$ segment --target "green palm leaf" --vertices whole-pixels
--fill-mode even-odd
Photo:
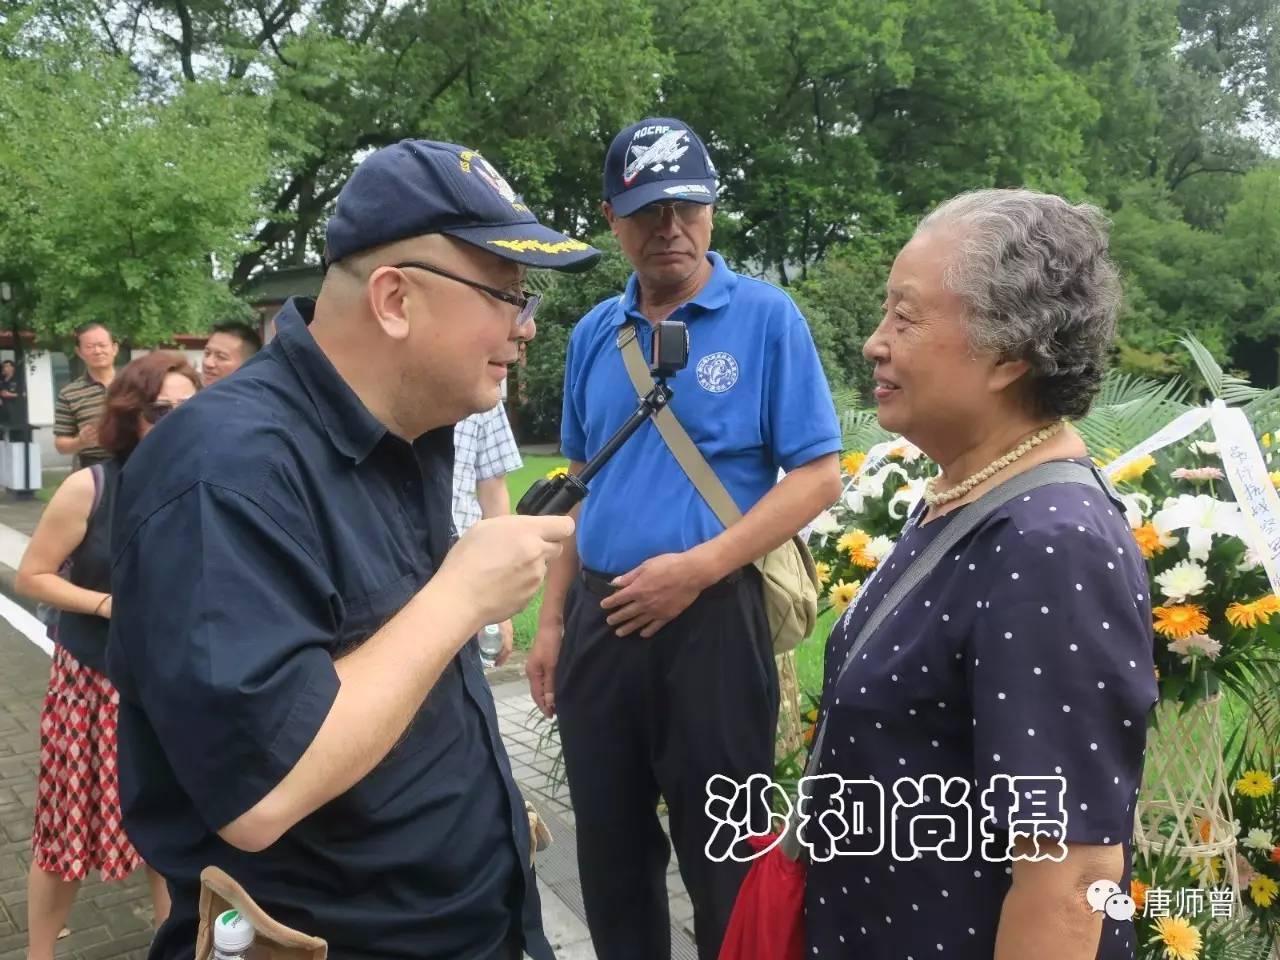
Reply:
[[[1254,386],[1247,380],[1225,372],[1207,348],[1189,333],[1179,341],[1188,352],[1213,396],[1231,405],[1243,408],[1246,413],[1253,415],[1280,403],[1280,387],[1268,390]]]
[[[866,451],[876,443],[889,439],[893,434],[880,427],[875,411],[861,406],[858,393],[854,390],[835,390],[832,395],[840,422],[844,448]]]
[[[1108,460],[1143,441],[1188,408],[1189,386],[1178,378],[1163,382],[1112,372],[1105,379],[1097,401],[1090,413],[1076,424],[1090,450],[1101,459]]]

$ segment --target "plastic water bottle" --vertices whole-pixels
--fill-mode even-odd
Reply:
[[[213,950],[211,960],[251,960],[255,936],[255,931],[251,923],[238,910],[229,910],[220,914],[216,919],[213,926]]]
[[[487,670],[495,667],[497,657],[501,652],[503,645],[500,625],[494,624],[489,624],[482,629],[478,636],[479,651],[483,667]]]

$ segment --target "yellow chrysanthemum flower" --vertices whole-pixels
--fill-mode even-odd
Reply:
[[[1260,907],[1267,908],[1271,906],[1280,891],[1280,884],[1266,875],[1258,874],[1253,877],[1249,885],[1249,893],[1255,904]]]
[[[1132,532],[1144,558],[1150,558],[1166,549],[1160,534],[1152,523],[1147,522]]]
[[[1155,607],[1152,612],[1155,619],[1154,624],[1156,631],[1171,639],[1182,639],[1207,630],[1209,621],[1205,612],[1197,603]]]
[[[844,552],[849,556],[852,563],[856,566],[868,569],[874,569],[879,561],[866,549],[871,542],[871,537],[862,530],[855,529],[844,534],[837,540],[837,550]]]
[[[1131,880],[1131,890],[1130,895],[1134,902],[1136,911],[1140,914],[1144,909],[1149,885],[1145,883],[1135,876]]]
[[[1280,599],[1273,595],[1268,595],[1248,603],[1235,602],[1229,605],[1225,613],[1226,617],[1231,624],[1238,627],[1249,629],[1261,624],[1266,624],[1274,614],[1280,613]]]
[[[1239,602],[1232,602],[1225,611],[1226,620],[1234,626],[1247,629],[1255,627],[1261,618],[1256,602],[1243,603]]]
[[[1278,489],[1280,489],[1280,470],[1270,472],[1269,477],[1274,486]]]
[[[1271,447],[1272,443],[1272,436],[1269,432],[1262,435],[1261,440],[1262,446],[1267,448]]]
[[[851,476],[856,473],[865,461],[867,454],[861,451],[852,451],[843,455],[840,462],[842,468],[847,474]]]
[[[843,580],[839,580],[828,590],[828,598],[832,606],[838,614],[842,614],[849,606],[861,585],[860,580],[852,583],[847,583]]]
[[[1156,934],[1149,939],[1152,944],[1162,944],[1165,960],[1198,960],[1202,944],[1202,934],[1185,917],[1179,916],[1159,917],[1155,922]]]
[[[1135,460],[1114,473],[1110,474],[1110,479],[1115,483],[1133,482],[1139,479],[1157,463],[1151,455],[1146,455]]]
[[[819,583],[821,585],[825,585],[831,577],[831,565],[822,561],[817,561],[815,565]]]
[[[556,467],[549,471],[544,475],[546,480],[552,480],[559,476],[569,473],[567,467],[562,466],[560,467]]]
[[[867,551],[857,551],[850,556],[855,566],[867,569],[874,569],[878,564],[878,559]]]
[[[838,539],[836,544],[837,550],[851,555],[856,552],[864,549],[870,541],[870,536],[865,532],[859,529],[855,529],[847,532]]]
[[[1202,857],[1192,861],[1189,867],[1190,875],[1203,883],[1214,885],[1218,884],[1222,878],[1224,863],[1222,857]]]
[[[1261,770],[1251,770],[1245,772],[1235,784],[1235,791],[1243,796],[1255,799],[1270,795],[1274,789],[1274,783],[1269,773]]]

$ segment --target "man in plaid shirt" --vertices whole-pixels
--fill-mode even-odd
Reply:
[[[470,416],[454,425],[454,466],[452,512],[457,533],[461,535],[480,519],[509,514],[512,510],[504,475],[521,468],[523,462],[515,442],[503,404],[499,402],[492,410]],[[495,664],[501,666],[509,658],[513,644],[513,627],[511,619],[501,623],[503,649],[495,659]]]

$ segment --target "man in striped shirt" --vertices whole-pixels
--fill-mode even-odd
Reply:
[[[109,330],[101,323],[88,323],[75,330],[76,353],[85,366],[85,373],[70,382],[59,391],[55,406],[54,442],[58,453],[75,455],[77,467],[89,466],[109,459],[109,454],[98,445],[98,426],[105,403],[106,393],[115,376],[114,362],[119,348]]]

